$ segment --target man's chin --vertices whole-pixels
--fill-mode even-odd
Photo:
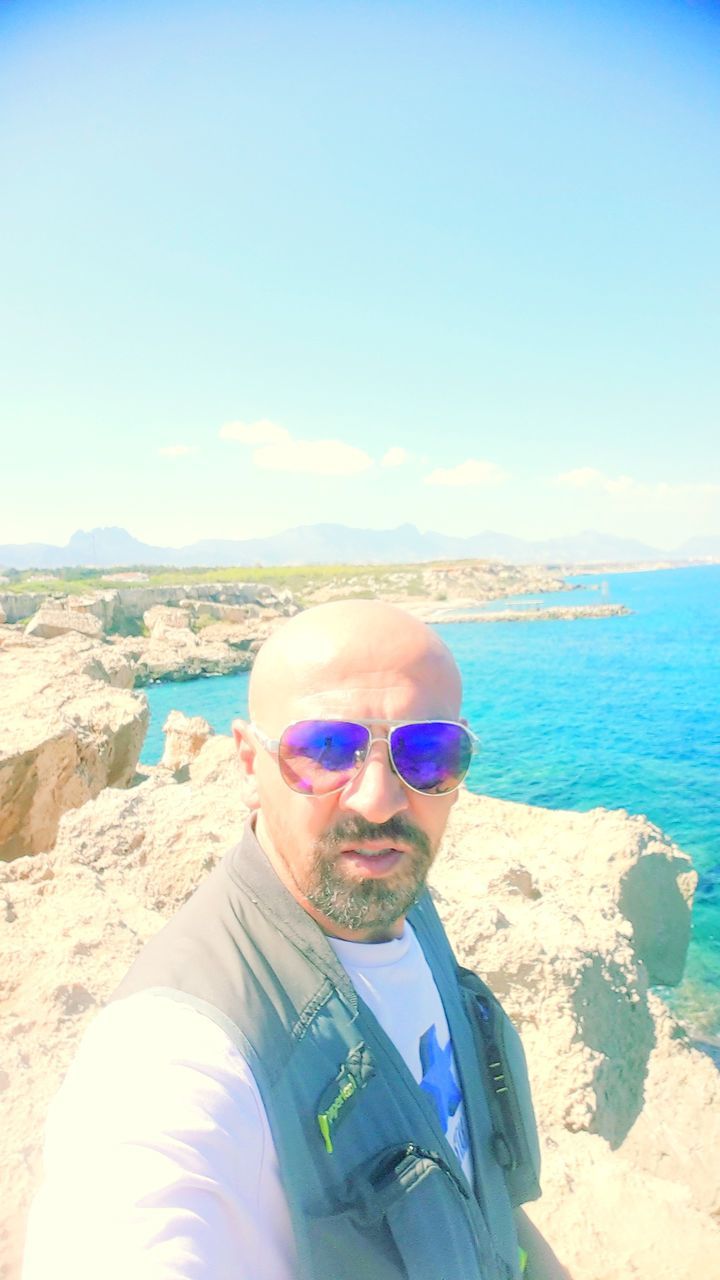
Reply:
[[[332,923],[347,930],[363,930],[388,927],[403,919],[422,894],[425,887],[425,877],[414,876],[410,879],[403,873],[366,877],[323,877],[322,883],[313,887],[307,894],[309,902]]]

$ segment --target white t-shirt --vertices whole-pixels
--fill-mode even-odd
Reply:
[[[66,1274],[76,1280],[284,1280],[294,1280],[294,1241],[276,1154],[264,1108],[251,1069],[225,1032],[198,1010],[162,995],[144,992],[106,1006],[89,1027],[76,1058],[49,1112],[45,1145],[45,1177],[30,1215],[23,1280],[49,1280]],[[362,944],[329,939],[358,992],[397,1047],[420,1086],[433,1098],[450,1142],[470,1179],[471,1169],[464,1110],[443,1007],[420,945],[408,924],[401,938],[386,943]]]

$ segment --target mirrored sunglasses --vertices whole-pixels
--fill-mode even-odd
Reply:
[[[341,790],[363,769],[373,741],[387,741],[391,766],[406,786],[422,795],[444,795],[458,788],[467,774],[477,739],[467,726],[455,721],[437,720],[398,723],[390,727],[387,737],[374,738],[370,726],[374,723],[387,725],[387,721],[303,720],[288,725],[277,739],[270,739],[255,725],[250,726],[258,741],[277,758],[281,775],[288,786],[299,793],[314,796],[325,796]]]

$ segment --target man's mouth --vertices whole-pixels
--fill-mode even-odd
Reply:
[[[348,863],[367,877],[380,876],[394,869],[407,854],[409,850],[405,847],[386,844],[381,842],[370,842],[354,846],[347,846],[340,850],[340,855],[344,862]]]

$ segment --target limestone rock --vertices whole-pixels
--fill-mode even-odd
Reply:
[[[691,1191],[683,1182],[650,1174],[625,1155],[623,1148],[614,1153],[600,1136],[557,1129],[543,1132],[543,1197],[525,1208],[530,1218],[548,1240],[574,1280],[689,1280],[714,1275],[720,1241],[720,1228],[715,1218],[695,1203]],[[674,1065],[668,1064],[668,1075],[674,1075]],[[696,1123],[700,1112],[693,1108]]]
[[[69,632],[77,632],[92,638],[100,638],[104,632],[101,621],[92,614],[80,610],[45,605],[38,610],[27,624],[26,634],[48,639],[63,635]]]
[[[690,908],[697,879],[690,858],[644,817],[628,815],[625,811],[597,809],[586,813],[570,811],[543,811],[543,841],[538,846],[534,840],[538,809],[483,797],[479,808],[470,793],[462,793],[444,846],[446,863],[453,863],[456,846],[470,848],[474,840],[483,852],[475,873],[483,882],[494,859],[514,859],[519,876],[516,900],[531,904],[551,893],[553,904],[569,903],[599,927],[599,906],[617,908],[630,926],[634,953],[645,965],[650,983],[677,984],[682,974],[690,933]],[[581,875],[584,892],[582,899],[577,896],[577,878]]]
[[[23,621],[35,613],[48,598],[47,593],[27,592],[2,592],[0,596],[0,604],[5,614],[6,621],[11,624]]]
[[[235,745],[232,738],[224,735],[218,735],[210,738],[189,766],[189,779],[194,788],[219,787],[224,789],[234,805],[238,797],[238,762]]]
[[[117,590],[108,589],[81,596],[68,595],[63,606],[73,611],[79,612],[93,616],[99,620],[104,632],[112,630],[116,620],[116,615],[118,611],[119,599]]]
[[[105,641],[98,642],[79,633],[70,632],[61,638],[56,638],[49,642],[13,628],[5,646],[6,651],[17,650],[27,656],[19,660],[30,669],[37,670],[39,679],[42,672],[47,684],[60,684],[69,676],[82,676],[108,684],[115,688],[128,689],[133,688],[134,674],[133,664],[113,643]]]
[[[35,640],[5,644],[0,652],[0,713],[4,729],[0,749],[0,857],[5,859],[49,849],[54,841],[60,816],[66,810],[85,803],[106,787],[126,787],[132,779],[147,725],[148,711],[145,696],[129,692],[132,673],[127,663],[108,646],[91,644],[85,637],[75,634],[43,642]]]
[[[145,611],[143,615],[143,623],[151,635],[157,631],[158,636],[163,633],[163,628],[188,628],[190,621],[190,612],[184,608],[156,605]]]
[[[189,600],[185,602],[196,619],[203,616],[220,622],[231,623],[243,623],[249,619],[258,617],[261,612],[260,606],[254,603],[230,604],[207,600]]]
[[[538,840],[538,809],[464,794],[455,808],[442,856],[431,874],[438,904],[462,962],[481,972],[525,1031],[526,1046],[537,1062],[535,1082],[545,1124],[600,1133],[614,1148],[622,1143],[642,1110],[645,1080],[656,1033],[648,998],[648,981],[657,981],[655,948],[647,946],[647,919],[667,944],[661,980],[677,982],[681,977],[689,938],[691,901],[696,877],[686,856],[645,819],[600,809],[586,813],[542,811],[542,838]],[[550,1022],[559,1056],[543,1054],[544,1026]],[[640,877],[646,885],[646,901],[626,889]]]
[[[710,1059],[694,1050],[666,1008],[648,989],[648,979],[678,982],[688,941],[690,908],[696,878],[688,858],[646,819],[598,809],[586,814],[546,811],[463,794],[453,813],[444,849],[431,874],[434,895],[461,962],[479,970],[500,997],[522,1032],[544,1146],[543,1198],[528,1211],[577,1280],[612,1280],[651,1275],[667,1280],[690,1280],[719,1246],[720,1160],[720,1075]],[[665,954],[658,954],[653,935],[663,940]]]
[[[253,657],[264,641],[279,623],[279,618],[262,618],[252,619],[244,623],[217,622],[208,624],[200,633],[204,643],[213,642],[222,642],[234,649],[246,652]]]
[[[156,624],[150,637],[123,637],[115,640],[116,647],[133,663],[136,674],[136,683],[143,684],[155,680],[181,680],[204,674],[224,674],[250,668],[253,650],[241,650],[222,641],[206,637],[204,631],[196,635],[189,628],[166,626],[160,619]]]
[[[210,603],[233,606],[259,606],[261,610],[272,609],[284,616],[289,616],[299,610],[291,592],[274,588],[267,584],[259,583],[225,582],[217,583],[205,582],[173,586],[119,587],[118,591],[120,611],[125,619],[139,619],[154,606],[181,606],[188,609],[196,601],[198,612],[202,613]]]
[[[117,649],[110,645],[104,645],[99,649],[95,650],[91,658],[84,667],[84,674],[103,681],[118,689],[133,689],[135,681],[135,672],[133,664]]]
[[[162,766],[174,772],[178,771],[195,759],[209,738],[214,732],[207,720],[199,716],[188,717],[178,710],[173,710],[169,714],[163,727],[165,738],[165,745],[161,762]]]

